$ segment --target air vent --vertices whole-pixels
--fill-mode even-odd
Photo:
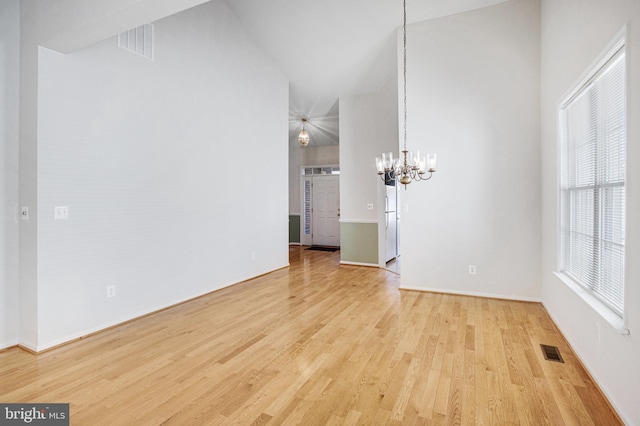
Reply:
[[[542,351],[545,359],[550,361],[561,362],[559,363],[564,363],[564,362],[560,354],[559,349],[555,346],[553,346],[541,344]]]
[[[153,28],[153,24],[147,24],[122,33],[118,35],[118,46],[125,49],[136,53],[149,59],[153,60],[153,40],[154,42]]]

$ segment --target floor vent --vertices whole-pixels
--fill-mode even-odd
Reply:
[[[541,344],[542,351],[545,359],[550,361],[561,362],[559,363],[564,363],[564,362],[560,354],[559,349],[555,346],[553,346]]]

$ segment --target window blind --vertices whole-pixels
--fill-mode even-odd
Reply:
[[[571,98],[561,108],[561,271],[590,291],[621,317],[624,310],[625,213],[626,139],[626,90],[625,55],[623,47],[615,53],[607,63],[595,72],[593,77]]]

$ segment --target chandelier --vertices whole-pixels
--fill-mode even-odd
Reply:
[[[300,147],[304,148],[305,147],[309,144],[310,139],[308,134],[304,126],[307,121],[306,117],[301,119],[302,123],[302,129],[298,137],[298,140]]]
[[[407,85],[406,81],[407,69],[407,25],[406,0],[403,3],[404,16],[403,29],[403,57],[404,61],[403,65],[404,129],[404,148],[402,152],[402,157],[394,159],[392,152],[382,153],[381,157],[377,157],[375,161],[378,174],[383,181],[394,178],[405,186],[414,181],[428,180],[436,170],[436,154],[429,154],[425,157],[420,155],[420,150],[413,153],[408,151],[407,146]]]

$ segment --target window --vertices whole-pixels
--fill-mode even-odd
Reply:
[[[311,224],[312,216],[311,200],[312,182],[309,178],[304,180],[303,199],[303,205],[304,217],[303,221],[304,227],[304,235],[311,235]]]
[[[590,77],[560,107],[561,158],[560,270],[591,293],[619,315],[623,315],[624,301],[625,223],[626,127],[626,82],[624,42],[622,40],[611,53],[593,71]]]
[[[340,170],[339,166],[326,166],[324,167],[305,167],[301,169],[301,173],[305,176],[320,175],[340,175]]]

